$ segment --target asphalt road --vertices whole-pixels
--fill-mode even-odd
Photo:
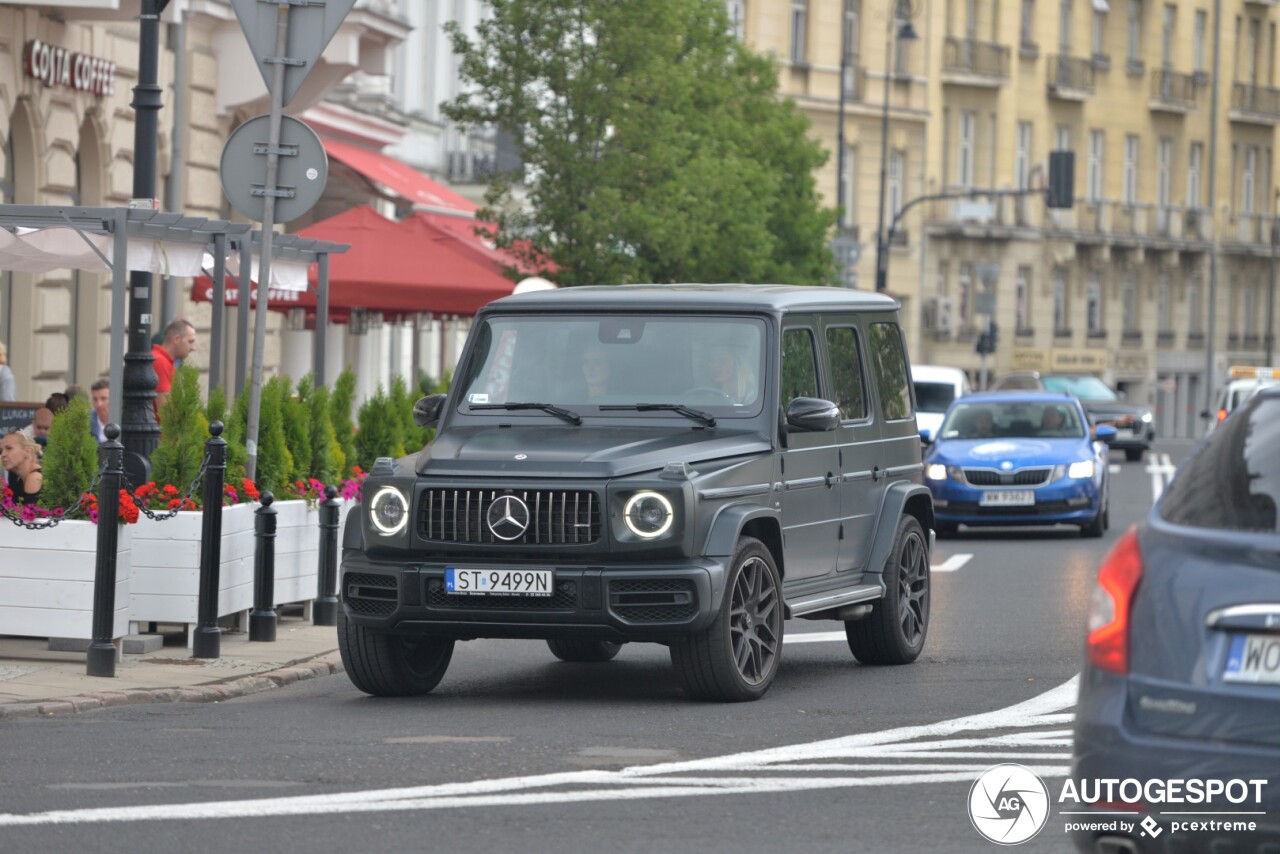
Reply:
[[[260,850],[274,852],[435,851],[693,852],[994,851],[972,826],[966,808],[972,782],[983,769],[1006,760],[1039,769],[1053,793],[1067,767],[1071,707],[1093,574],[1111,542],[1146,512],[1166,474],[1158,455],[1134,464],[1113,453],[1112,528],[1102,540],[1083,540],[1073,529],[969,533],[939,543],[934,559],[932,623],[925,653],[912,667],[875,668],[856,665],[834,623],[792,621],[779,680],[762,702],[728,705],[690,703],[678,691],[664,647],[630,645],[610,664],[569,664],[556,661],[540,642],[486,640],[460,644],[445,680],[431,696],[410,701],[366,698],[342,674],[224,703],[119,707],[64,717],[13,720],[0,727],[0,849],[7,852]],[[1054,816],[1024,851],[1068,851],[1062,818]],[[1177,464],[1191,445],[1170,443],[1160,448]]]

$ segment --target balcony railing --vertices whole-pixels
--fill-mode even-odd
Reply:
[[[1151,73],[1151,108],[1180,112],[1184,112],[1195,107],[1197,87],[1192,75],[1164,69],[1157,69]]]
[[[1235,225],[1228,232],[1238,243],[1270,247],[1273,225],[1276,218],[1268,214],[1256,213],[1237,213]]]
[[[1058,227],[1102,238],[1129,238],[1178,240],[1196,243],[1210,241],[1212,232],[1207,209],[1148,203],[1129,203],[1113,200],[1077,200],[1073,226],[1061,222]]]
[[[1233,119],[1240,120],[1260,119],[1263,123],[1274,124],[1280,121],[1280,89],[1237,82],[1233,84],[1231,106]]]
[[[1003,82],[1009,78],[1010,49],[1002,45],[952,37],[948,37],[944,43],[943,64],[944,73],[968,75],[990,78],[995,83]]]
[[[1050,95],[1071,100],[1082,100],[1094,93],[1095,70],[1091,59],[1056,54],[1047,56],[1048,89]]]

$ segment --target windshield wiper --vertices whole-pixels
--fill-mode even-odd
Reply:
[[[541,410],[561,418],[571,424],[578,426],[582,424],[582,417],[575,412],[549,403],[527,402],[510,402],[507,403],[469,404],[469,410],[530,410],[534,409]]]
[[[614,405],[603,405],[598,408],[602,410],[668,411],[675,412],[697,421],[708,427],[716,427],[716,419],[710,414],[700,410],[691,408],[682,404],[666,403],[640,403],[636,404]]]

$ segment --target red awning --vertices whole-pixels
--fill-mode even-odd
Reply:
[[[384,218],[368,206],[359,206],[299,231],[300,236],[351,244],[348,252],[330,258],[330,307],[333,318],[345,317],[353,307],[394,315],[421,312],[472,315],[488,302],[511,293],[515,283],[501,275],[496,265],[476,256],[474,250],[461,244],[457,238],[416,217],[398,223]],[[283,311],[301,307],[314,315],[317,299],[315,288],[316,271],[313,267],[309,276],[311,287],[303,293],[271,291],[269,307]],[[198,301],[210,301],[213,283],[203,276],[194,282],[192,297]],[[235,284],[228,280],[227,305],[238,304]]]
[[[326,138],[323,143],[329,156],[376,183],[386,187],[410,201],[416,206],[450,214],[472,217],[479,206],[402,162],[384,154]]]

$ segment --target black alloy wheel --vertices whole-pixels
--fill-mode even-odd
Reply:
[[[911,663],[920,655],[927,635],[930,606],[930,569],[928,547],[921,525],[915,517],[904,515],[899,522],[895,543],[884,570],[885,596],[874,605],[871,613],[863,618],[846,622],[846,635],[851,652],[861,663],[894,665]]]

